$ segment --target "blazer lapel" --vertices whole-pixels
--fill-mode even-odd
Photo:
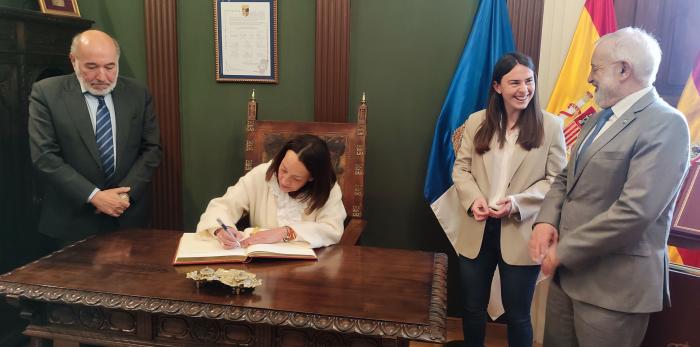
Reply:
[[[578,165],[581,167],[576,172],[572,172],[575,160],[570,161],[569,171],[573,176],[573,180],[570,180],[568,192],[573,189],[585,167],[592,157],[606,145],[626,127],[636,119],[637,113],[641,111],[657,99],[657,92],[653,90],[646,94],[634,104],[594,141],[590,145],[584,154],[579,160]],[[585,127],[587,132],[582,131],[577,144],[574,149],[577,152],[583,140],[591,130],[596,122],[590,118]]]
[[[119,79],[115,88],[112,92],[112,100],[114,107],[116,126],[116,151],[117,165],[115,173],[115,177],[121,177],[124,168],[123,163],[124,155],[126,146],[130,131],[130,123],[134,113],[129,100],[128,92]]]
[[[487,192],[484,193],[490,193],[490,179],[494,173],[492,172],[493,164],[493,153],[495,149],[499,147],[499,143],[497,139],[497,135],[494,135],[489,145],[489,150],[482,155],[484,168],[486,175],[485,174],[488,185],[487,189],[483,189]]]
[[[506,179],[507,178],[506,182],[511,182],[512,178],[517,170],[523,162],[528,152],[520,146],[517,142],[514,146],[513,152],[508,166],[509,170],[506,174]]]
[[[74,74],[73,78],[69,78],[65,85],[65,97],[64,101],[66,106],[67,112],[72,119],[77,129],[79,134],[90,154],[101,168],[101,163],[97,148],[95,134],[87,105],[79,83]]]

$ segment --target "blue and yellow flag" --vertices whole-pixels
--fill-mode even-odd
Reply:
[[[456,240],[457,233],[467,216],[458,199],[451,177],[455,154],[452,141],[454,133],[465,121],[470,114],[486,107],[493,67],[502,55],[514,50],[514,41],[505,0],[482,0],[475,16],[469,36],[450,86],[436,125],[424,188],[424,195],[453,245]]]

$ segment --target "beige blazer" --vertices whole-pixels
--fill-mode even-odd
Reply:
[[[566,165],[565,150],[565,142],[561,122],[546,112],[543,118],[544,138],[541,146],[528,151],[517,145],[514,150],[510,170],[507,174],[510,182],[506,191],[506,196],[512,196],[519,207],[519,212],[502,219],[500,241],[502,256],[505,262],[512,265],[535,265],[530,258],[527,245],[531,234],[532,225],[538,213],[544,197],[554,179]],[[493,150],[488,151],[482,155],[477,154],[473,144],[475,135],[485,118],[485,109],[469,115],[459,150],[456,157],[452,176],[461,205],[468,213],[467,227],[459,232],[455,246],[458,253],[472,260],[477,257],[482,243],[485,225],[485,221],[479,222],[472,218],[471,206],[477,198],[489,196],[491,187],[489,178],[495,176],[490,170],[490,162],[493,158]],[[496,135],[490,144],[492,149],[499,146]]]
[[[219,227],[217,217],[229,225],[234,225],[245,213],[249,213],[251,225],[264,228],[274,228],[280,226],[277,220],[277,203],[269,183],[265,179],[266,172],[271,162],[269,162],[257,166],[245,175],[234,185],[228,188],[223,196],[211,200],[206,210],[201,216],[196,229],[199,234],[209,235]],[[333,187],[326,203],[320,208],[309,214],[302,213],[302,221],[288,225],[296,231],[297,237],[310,243],[313,248],[332,245],[340,241],[344,228],[343,224],[346,216],[345,209],[342,202],[342,193],[337,182]]]

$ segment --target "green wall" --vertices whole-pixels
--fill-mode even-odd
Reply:
[[[313,120],[313,99],[315,0],[279,1],[278,35],[279,69],[279,84],[219,83],[215,82],[215,58],[213,24],[213,6],[211,1],[179,0],[178,6],[179,63],[180,67],[180,92],[182,116],[183,202],[185,229],[193,231],[199,218],[209,200],[224,193],[226,188],[237,180],[243,170],[243,149],[247,103],[251,90],[255,89],[259,103],[258,118],[263,119],[300,120]]]
[[[0,0],[0,6],[28,10],[39,11],[38,1],[34,0]]]
[[[134,77],[145,84],[147,80],[146,53],[144,30],[144,7],[143,0],[80,0],[78,3],[81,17],[95,21],[93,28],[101,30],[106,32],[119,41],[121,50],[120,63],[120,75]]]
[[[366,217],[368,224],[361,242],[366,245],[439,251],[447,251],[451,248],[421,194],[434,126],[454,69],[464,45],[478,1],[425,0],[351,0],[350,121],[355,121],[357,105],[363,91],[367,93],[369,107],[366,179]],[[178,0],[178,12],[183,178],[183,209],[186,230],[194,229],[199,216],[210,199],[221,194],[242,172],[244,131],[247,98],[254,87],[259,103],[259,118],[266,119],[313,120],[313,99],[315,0],[279,1],[279,48],[280,78],[278,84],[216,83],[214,76],[213,4],[209,1]],[[134,77],[145,82],[147,78],[145,45],[143,0],[80,0],[79,7],[83,18],[95,20],[94,28],[106,31],[119,40],[122,50],[120,62],[121,74]],[[0,0],[0,6],[39,10],[35,0]]]
[[[447,251],[451,248],[421,194],[434,126],[454,69],[468,34],[477,1],[425,0],[353,0],[351,4],[350,121],[356,120],[357,105],[363,91],[367,93],[369,107],[366,174],[366,217],[368,224],[361,241],[365,245],[438,251]],[[313,94],[315,15],[315,0],[279,1],[279,48],[280,78],[278,84],[216,83],[214,74],[213,4],[209,1],[178,0],[178,12],[183,177],[183,209],[186,230],[193,230],[201,213],[210,199],[223,193],[242,173],[244,130],[247,100],[253,87],[260,104],[258,116],[262,119],[313,120]],[[122,50],[120,62],[121,74],[134,77],[145,82],[147,77],[145,49],[143,0],[80,0],[79,5],[82,17],[96,21],[93,27],[106,31],[119,40]],[[37,10],[36,0],[0,0],[0,6],[5,6]]]
[[[121,50],[120,65],[120,74],[136,78],[145,84],[147,79],[146,56],[144,29],[144,7],[143,0],[79,0],[78,7],[82,18],[94,20],[93,28],[105,31],[119,41]],[[40,10],[37,0],[0,0],[0,6],[36,11]]]
[[[388,1],[352,0],[351,11],[351,100],[358,100],[363,90],[368,94],[368,132],[366,182],[366,213],[368,225],[362,240],[362,244],[402,248],[446,251],[451,248],[423,196],[423,186],[435,123],[455,68],[468,34],[478,1],[446,1],[398,0]],[[356,112],[354,104],[350,111],[354,120]]]
[[[425,0],[351,0],[350,121],[355,121],[357,108],[362,92],[366,92],[368,100],[368,124],[365,214],[368,224],[361,240],[363,245],[447,252],[450,256],[450,293],[456,290],[456,257],[422,195],[423,185],[434,126],[453,73],[467,37],[478,1]],[[280,76],[278,84],[220,83],[215,82],[215,68],[212,1],[178,0],[178,16],[182,147],[183,211],[186,230],[193,230],[208,201],[224,192],[242,173],[246,110],[246,105],[251,89],[255,88],[259,106],[259,119],[313,120],[315,0],[279,1],[279,50]],[[106,31],[119,40],[122,48],[121,73],[145,81],[147,77],[145,49],[143,0],[81,0],[79,4],[82,17],[96,21],[94,27]],[[35,0],[0,0],[0,5],[36,10]],[[450,308],[455,309],[455,296],[450,297]]]
[[[368,224],[362,239],[362,245],[448,251],[450,246],[422,196],[423,181],[435,122],[457,61],[464,45],[476,6],[476,1],[368,0],[352,0],[351,5],[351,67],[349,120],[354,121],[361,92],[366,91],[368,99],[368,140],[366,178],[366,217]],[[178,4],[178,23],[180,43],[184,204],[186,229],[192,230],[210,198],[220,195],[242,173],[244,130],[247,100],[251,89],[256,88],[260,119],[288,119],[309,120],[313,118],[313,81],[315,1],[279,1],[279,35],[280,83],[276,85],[231,83],[216,83],[214,77],[213,7],[197,1],[180,0]]]
[[[456,256],[423,197],[423,185],[435,123],[468,34],[478,1],[425,0],[351,0],[350,120],[354,122],[361,93],[366,91],[368,100],[368,130],[366,168],[366,201],[365,214],[368,224],[361,240],[362,245],[446,252],[450,257],[448,292],[458,294]],[[279,1],[279,39],[280,77],[278,85],[215,82],[215,69],[212,4],[204,1],[180,0],[178,4],[178,23],[182,119],[183,193],[185,230],[193,230],[208,201],[224,192],[242,173],[247,99],[254,87],[259,104],[258,116],[262,119],[313,120],[313,88],[315,0]],[[450,314],[456,315],[460,297],[456,294],[449,297]]]

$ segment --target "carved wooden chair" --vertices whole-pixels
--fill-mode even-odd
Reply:
[[[318,136],[327,142],[331,154],[331,158],[343,196],[343,202],[347,215],[345,231],[339,243],[346,245],[356,245],[367,222],[363,220],[364,192],[364,178],[366,149],[365,142],[367,131],[366,127],[367,107],[364,96],[358,108],[357,123],[306,122],[262,120],[257,119],[257,103],[254,90],[248,103],[247,116],[244,169],[246,173],[259,164],[269,161],[288,140],[299,134],[312,134]]]

